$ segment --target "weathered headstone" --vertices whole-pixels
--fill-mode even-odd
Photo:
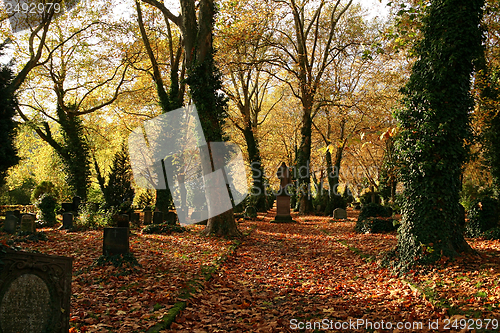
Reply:
[[[80,208],[81,202],[81,197],[77,196],[76,196],[74,197],[73,198],[73,211],[77,213],[78,213]]]
[[[21,214],[20,210],[14,210],[13,213],[14,211],[14,215],[17,219],[19,225],[21,222]]]
[[[71,202],[65,202],[61,203],[61,208],[63,212],[72,212],[73,210],[73,203]]]
[[[276,198],[276,202],[277,210],[275,218],[272,222],[280,223],[281,222],[294,222],[290,214],[290,197],[287,192],[287,186],[291,183],[291,179],[289,169],[284,162],[283,162],[279,168],[278,167],[277,175],[280,180],[280,190]]]
[[[62,229],[72,229],[73,227],[73,214],[70,212],[66,212],[64,213],[63,214],[63,224],[61,228]]]
[[[41,254],[8,250],[6,253],[0,253],[0,333],[30,333],[34,332],[67,333],[69,329],[69,323],[71,288],[72,258]]]
[[[6,217],[4,221],[4,226],[3,228],[5,232],[10,233],[15,233],[18,221],[16,217],[14,216],[14,212],[12,211],[7,211],[6,213]]]
[[[124,254],[129,252],[129,228],[121,227],[116,227],[114,228],[104,228],[103,241],[103,254],[107,256],[115,255],[120,254]]]
[[[120,214],[122,215],[118,215],[117,218],[116,223],[117,221],[117,227],[121,227],[128,228],[130,227],[129,222],[129,215],[127,214]]]
[[[157,211],[155,211],[153,217],[153,224],[159,224],[163,223],[163,212]]]
[[[131,223],[136,226],[140,225],[140,214],[138,213],[133,212],[132,214],[131,212],[130,221]]]
[[[144,224],[147,225],[148,225],[152,223],[152,219],[153,213],[152,211],[144,211]]]
[[[346,210],[345,210],[341,208],[336,208],[333,212],[333,218],[336,219],[347,219],[347,214]]]
[[[21,218],[21,231],[29,232],[33,233],[36,231],[35,222],[35,215],[33,214],[23,214]]]
[[[167,224],[172,225],[176,225],[177,221],[177,214],[174,212],[167,212],[165,219]]]

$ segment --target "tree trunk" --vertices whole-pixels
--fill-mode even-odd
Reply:
[[[462,166],[468,156],[468,146],[464,143],[470,139],[469,115],[474,105],[470,92],[473,62],[482,51],[481,45],[482,33],[479,27],[484,1],[478,0],[463,1],[451,0],[433,0],[422,26],[423,38],[416,50],[418,61],[414,64],[411,77],[403,90],[405,106],[397,115],[401,128],[400,137],[398,141],[401,164],[401,175],[405,185],[402,223],[399,232],[397,252],[399,258],[398,265],[402,268],[407,268],[417,262],[432,262],[444,256],[453,257],[471,249],[464,239],[462,231],[462,215],[459,204]]]
[[[312,122],[311,115],[311,107],[310,103],[305,103],[304,105],[301,134],[301,142],[298,153],[296,170],[299,188],[298,187],[299,213],[304,214],[309,213],[313,211],[310,187],[310,167],[311,145]]]
[[[247,123],[244,129],[244,134],[247,145],[248,152],[249,156],[249,160],[251,168],[253,185],[252,194],[252,205],[254,205],[257,211],[262,212],[266,211],[266,203],[265,188],[263,172],[260,154],[258,147],[251,124]]]

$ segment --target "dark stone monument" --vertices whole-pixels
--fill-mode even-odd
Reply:
[[[166,223],[170,225],[176,225],[177,221],[177,214],[174,212],[168,212],[166,215],[165,220],[166,218]]]
[[[129,215],[127,214],[120,214],[122,215],[118,215],[116,219],[117,225],[117,227],[128,228],[130,227],[129,222]]]
[[[333,218],[336,219],[347,219],[347,214],[346,210],[345,210],[341,208],[336,208],[333,212]]]
[[[72,258],[34,253],[9,250],[5,253],[0,253],[0,333],[30,333],[34,332],[67,333],[69,329],[70,299],[71,293]]]
[[[157,211],[155,211],[153,217],[153,224],[159,224],[163,223],[163,212]]]
[[[66,212],[64,213],[63,214],[63,225],[62,223],[61,229],[72,229],[73,227],[73,214],[70,212]]]
[[[35,220],[35,215],[33,214],[23,214],[21,218],[21,231],[24,231],[33,233],[36,231]]]
[[[81,197],[77,196],[75,196],[74,198],[73,196],[73,200],[72,205],[73,203],[73,208],[72,210],[77,213],[78,213],[80,208],[81,202]]]
[[[131,223],[135,226],[139,226],[140,224],[140,215],[141,214],[133,212],[135,213],[131,213],[130,220]]]
[[[14,215],[17,219],[18,224],[22,223],[21,222],[21,215],[20,210],[15,210],[13,211]]]
[[[69,202],[63,202],[65,203],[61,203],[61,208],[64,214],[64,212],[72,212],[73,210],[73,203],[71,202],[67,203]]]
[[[208,221],[208,211],[204,210],[206,211],[195,211],[191,213],[191,219],[195,220],[199,220],[200,221],[195,223],[195,224],[200,225],[207,225]]]
[[[18,220],[15,216],[13,211],[7,211],[6,213],[6,217],[4,221],[4,228],[3,226],[4,231],[11,234],[15,233],[18,222]]]
[[[123,227],[116,227],[114,228],[104,228],[103,241],[103,255],[109,256],[114,255],[121,254],[125,254],[129,252],[129,228]]]
[[[278,167],[277,175],[280,180],[280,189],[279,193],[276,197],[277,212],[275,218],[272,222],[277,223],[290,222],[294,222],[290,214],[290,197],[287,192],[287,186],[291,183],[291,179],[289,169],[284,162],[283,162],[279,168]]]
[[[147,225],[151,224],[152,222],[153,213],[150,211],[144,211],[144,224]]]

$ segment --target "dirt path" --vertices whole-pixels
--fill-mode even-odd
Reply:
[[[344,325],[343,332],[366,332],[370,327],[369,320],[374,327],[390,323],[421,321],[426,328],[429,319],[438,318],[439,314],[435,312],[432,306],[408,286],[374,263],[369,263],[344,245],[352,240],[356,243],[356,236],[353,232],[353,223],[330,223],[330,219],[309,217],[305,219],[296,218],[301,223],[291,224],[272,224],[268,222],[274,214],[270,213],[257,222],[245,222],[256,227],[237,250],[235,255],[226,261],[216,277],[206,284],[205,289],[192,299],[171,328],[175,332],[292,332],[320,320],[323,329],[327,327],[334,330]],[[382,236],[374,242],[387,243]],[[399,332],[413,331],[404,329]]]

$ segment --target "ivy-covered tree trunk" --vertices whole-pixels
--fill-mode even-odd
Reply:
[[[15,122],[13,118],[15,114],[15,107],[17,102],[12,92],[8,88],[13,79],[13,75],[9,67],[1,66],[0,71],[0,153],[0,187],[4,184],[6,173],[9,168],[17,164],[19,160],[14,144]],[[0,55],[2,55],[5,44],[1,44],[0,47]]]
[[[302,214],[306,214],[313,211],[310,187],[310,168],[311,144],[312,122],[311,116],[312,102],[304,105],[301,134],[301,143],[298,151],[296,167],[296,176],[298,180],[298,189],[299,211]]]
[[[56,151],[62,159],[67,172],[68,182],[70,186],[73,190],[75,195],[79,196],[83,201],[87,201],[87,195],[90,184],[90,156],[87,142],[83,132],[82,120],[77,116],[70,113],[66,114],[58,105],[57,110],[58,119],[63,135],[63,144],[54,144],[49,141],[49,143]]]
[[[249,153],[249,159],[252,175],[253,192],[252,197],[252,205],[254,205],[257,211],[263,212],[266,211],[266,199],[265,192],[264,175],[260,153],[256,139],[252,127],[250,120],[244,127],[244,134],[247,145],[248,155]]]
[[[401,162],[401,177],[405,186],[402,224],[399,230],[397,253],[400,266],[407,267],[413,263],[433,261],[442,256],[452,257],[471,249],[464,239],[460,220],[459,195],[461,188],[461,179],[462,167],[468,155],[468,147],[465,142],[470,136],[469,114],[473,106],[473,100],[470,93],[471,77],[474,67],[473,63],[481,53],[481,31],[479,27],[482,11],[483,0],[433,0],[423,21],[422,39],[416,48],[416,53],[419,58],[414,65],[409,81],[403,90],[405,107],[397,114],[401,130],[397,144]]]

